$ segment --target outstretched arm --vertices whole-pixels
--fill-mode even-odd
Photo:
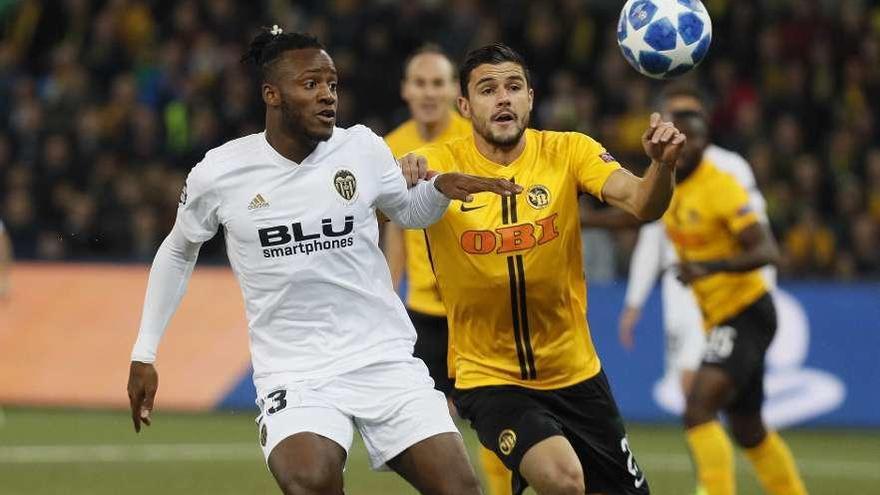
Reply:
[[[158,250],[151,267],[138,337],[132,352],[128,389],[132,418],[135,431],[140,432],[141,422],[151,425],[150,415],[158,385],[158,376],[153,364],[160,341],[171,318],[178,306],[184,294],[197,259],[201,244],[188,241],[177,222]]]
[[[404,230],[398,225],[393,222],[388,221],[383,224],[383,249],[390,272],[394,289],[398,291],[405,270],[406,262],[406,253],[404,235]]]
[[[673,192],[675,166],[686,138],[671,122],[663,122],[658,112],[651,115],[650,125],[642,137],[643,147],[651,162],[644,176],[640,178],[623,169],[614,172],[608,179],[603,188],[603,196],[608,203],[621,209],[643,221],[652,221],[661,217],[667,208]]]
[[[473,200],[473,193],[490,192],[507,196],[521,192],[522,187],[503,179],[481,177],[458,173],[450,173],[436,174],[427,170],[427,159],[418,155],[408,154],[402,158],[393,171],[386,171],[383,181],[383,191],[377,199],[377,206],[396,223],[405,228],[425,228],[439,220],[445,212],[451,199],[469,202]]]

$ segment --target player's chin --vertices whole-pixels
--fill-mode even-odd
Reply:
[[[516,144],[522,134],[522,129],[516,125],[508,125],[504,126],[493,126],[491,134],[492,140],[496,145],[505,146]]]
[[[317,141],[324,141],[329,139],[332,135],[335,124],[335,119],[331,121],[326,119],[323,119],[314,123],[309,130],[309,134],[311,138]]]

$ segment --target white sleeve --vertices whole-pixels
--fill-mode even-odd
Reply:
[[[132,352],[131,361],[154,362],[159,343],[172,316],[176,310],[184,294],[196,261],[201,244],[214,236],[219,228],[218,210],[220,206],[204,164],[199,164],[190,172],[180,198],[176,220],[174,226],[157,251],[150,272],[138,337]]]
[[[159,248],[153,262],[150,272],[138,337],[131,354],[131,360],[147,363],[154,363],[159,343],[171,318],[176,310],[186,290],[187,285],[196,262],[201,243],[195,243],[187,240],[178,216],[178,220]]]
[[[209,165],[203,161],[195,166],[190,172],[186,180],[179,202],[176,223],[183,235],[190,241],[196,243],[201,243],[210,239],[217,233],[220,223],[218,214],[219,208],[219,199],[209,174]]]
[[[664,228],[661,221],[656,221],[640,227],[637,243],[630,262],[630,268],[625,299],[625,303],[627,307],[641,308],[647,299],[662,269],[662,254],[664,235]]]
[[[380,190],[375,201],[375,206],[388,216],[393,221],[404,228],[413,229],[425,228],[436,222],[442,217],[450,203],[450,199],[441,193],[434,185],[435,177],[429,181],[421,181],[412,188],[407,189],[406,182],[400,169],[390,150],[382,140],[376,136],[376,153],[381,164]]]

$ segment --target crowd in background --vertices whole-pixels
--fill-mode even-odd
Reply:
[[[615,27],[622,1],[594,0],[529,1],[525,0],[317,1],[260,0],[106,1],[73,0],[53,1],[0,1],[0,212],[19,258],[149,260],[172,223],[185,174],[206,152],[229,139],[262,130],[264,109],[253,70],[238,61],[260,26],[276,24],[317,35],[327,46],[340,72],[339,126],[364,123],[382,135],[407,117],[398,84],[405,56],[426,41],[438,42],[457,60],[470,48],[500,40],[520,50],[530,63],[536,96],[532,125],[538,128],[583,131],[604,143],[618,158],[637,172],[646,165],[639,139],[662,84],[643,77],[627,65],[616,44]],[[751,162],[759,186],[768,200],[770,221],[784,253],[784,277],[880,278],[880,7],[868,0],[704,0],[712,15],[715,37],[707,61],[689,77],[704,90],[710,103],[714,142],[743,154]],[[633,246],[634,232],[608,234],[623,254]],[[223,259],[223,243],[216,238],[202,250],[202,259]],[[626,256],[611,260],[618,275],[625,270]]]

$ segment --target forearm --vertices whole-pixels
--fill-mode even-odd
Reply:
[[[404,200],[393,206],[387,207],[382,210],[393,221],[401,227],[409,229],[419,229],[428,227],[439,220],[445,212],[451,200],[435,187],[434,182],[439,175],[428,181],[422,181],[406,191]]]
[[[397,225],[392,222],[387,222],[384,227],[384,238],[383,249],[391,276],[393,285],[396,290],[399,287],[405,267],[406,257],[404,235],[404,231]]]
[[[737,255],[730,258],[700,262],[710,273],[727,272],[746,272],[758,269],[769,264],[776,264],[778,260],[778,253],[773,249],[769,247],[761,247],[761,248],[745,251]]]
[[[642,226],[630,262],[630,267],[625,298],[625,303],[628,307],[639,308],[643,306],[656,282],[661,270],[661,255],[663,239],[663,226],[658,222]]]
[[[653,221],[658,219],[664,214],[671,200],[674,189],[675,165],[665,165],[657,161],[652,160],[651,164],[639,184],[635,204],[635,216],[642,221]]]
[[[190,243],[175,226],[163,242],[158,250],[151,267],[138,337],[131,354],[131,360],[151,364],[155,359],[159,343],[171,318],[176,310],[184,294],[197,259],[200,244]]]

